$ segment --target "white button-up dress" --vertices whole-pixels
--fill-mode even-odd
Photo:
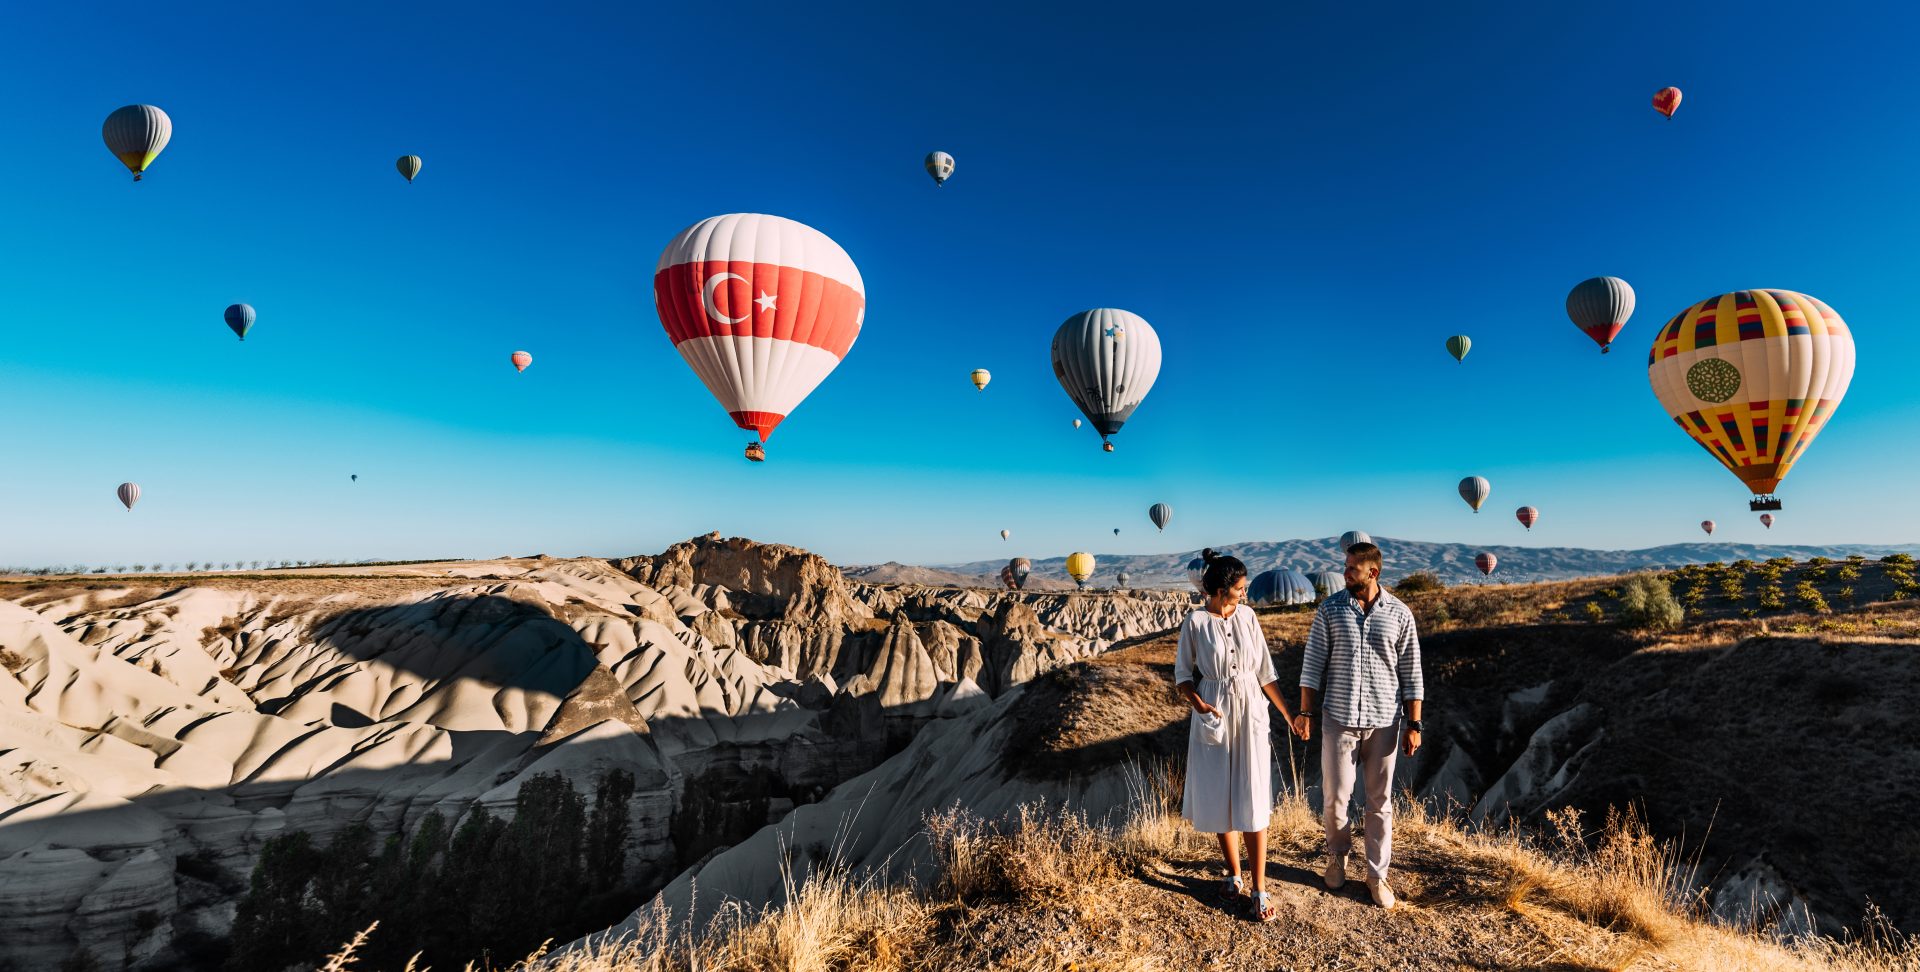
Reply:
[[[1273,802],[1269,711],[1271,705],[1261,688],[1279,679],[1254,611],[1242,604],[1225,620],[1203,609],[1193,611],[1181,626],[1175,669],[1176,684],[1192,681],[1202,699],[1220,710],[1226,727],[1225,738],[1219,745],[1208,745],[1198,712],[1192,713],[1182,814],[1199,832],[1260,832],[1267,827]]]

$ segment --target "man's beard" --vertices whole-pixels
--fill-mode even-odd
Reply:
[[[1357,596],[1365,592],[1368,586],[1366,582],[1349,582],[1346,586],[1346,590],[1350,595]]]

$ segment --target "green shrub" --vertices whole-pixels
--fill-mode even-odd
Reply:
[[[1837,596],[1852,606],[1856,603],[1856,594],[1855,589],[1851,586],[1844,586],[1837,591]]]
[[[1679,626],[1684,617],[1684,609],[1674,598],[1670,587],[1659,577],[1651,575],[1640,575],[1629,579],[1622,593],[1619,616],[1622,623],[1630,627],[1654,630],[1670,630]]]
[[[1721,579],[1720,586],[1720,593],[1731,601],[1737,602],[1743,599],[1745,595],[1743,579],[1736,575],[1729,574]]]
[[[1752,560],[1743,558],[1735,561],[1729,567],[1744,572],[1750,571],[1754,569],[1756,565]]]
[[[1910,555],[1903,553],[1893,553],[1880,558],[1881,563],[1889,565],[1895,565],[1905,567],[1910,567],[1914,566],[1915,562],[1914,558]]]
[[[1860,577],[1860,570],[1855,566],[1851,564],[1840,566],[1835,573],[1836,578],[1842,582],[1851,583],[1857,581]]]
[[[1433,571],[1421,570],[1408,575],[1394,585],[1393,590],[1397,595],[1404,596],[1442,590],[1447,586]]]
[[[1597,622],[1604,620],[1605,616],[1605,610],[1596,602],[1589,602],[1585,603],[1584,612],[1589,620]]]
[[[1792,558],[1783,556],[1769,559],[1765,563],[1770,566],[1776,567],[1783,570],[1794,566],[1794,562]]]
[[[1761,608],[1771,610],[1780,610],[1786,607],[1785,593],[1782,587],[1775,581],[1764,585],[1758,590],[1758,603]]]
[[[1833,563],[1832,559],[1822,556],[1816,556],[1808,559],[1807,563],[1811,566],[1818,567]]]
[[[1809,581],[1802,581],[1795,587],[1795,596],[1802,606],[1808,610],[1818,613],[1828,613],[1830,608],[1820,591]]]
[[[1865,562],[1867,558],[1863,555],[1855,553],[1857,554],[1849,554],[1846,558],[1847,562],[1856,564]]]

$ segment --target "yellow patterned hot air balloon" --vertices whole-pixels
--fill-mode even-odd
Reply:
[[[1075,580],[1077,585],[1084,588],[1086,582],[1093,574],[1095,567],[1095,560],[1091,554],[1084,552],[1076,552],[1069,555],[1066,561],[1066,571]]]
[[[1649,378],[1654,392],[1675,422],[1748,486],[1756,497],[1749,505],[1755,510],[1781,508],[1772,493],[1836,410],[1855,371],[1855,346],[1849,329],[1834,310],[1814,297],[1785,290],[1754,290],[1722,294],[1693,305],[1661,326],[1649,357]]]
[[[975,386],[977,390],[984,390],[991,381],[991,376],[989,370],[984,368],[978,368],[971,372],[970,379]]]

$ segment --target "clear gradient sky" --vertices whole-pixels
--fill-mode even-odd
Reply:
[[[10,93],[0,156],[1,564],[642,553],[711,529],[805,546],[842,563],[1183,550],[1236,541],[1369,532],[1438,541],[1636,548],[1698,538],[1698,520],[1718,519],[1725,539],[1806,543],[1919,540],[1914,227],[1920,214],[1912,12],[1887,3],[1374,5],[675,4],[30,4],[11,10],[0,44],[0,89]],[[870,309],[852,354],[773,436],[764,465],[671,347],[651,307],[650,273],[669,238],[701,217],[744,210],[798,218],[837,239],[863,271]],[[1803,290],[1832,304],[1856,332],[1860,367],[1841,410],[1779,491],[1786,507],[1769,535],[1746,509],[1746,489],[1668,421],[1646,384],[1645,353],[1656,325],[1695,300],[1747,286]],[[1106,455],[1049,372],[1048,341],[1062,319],[1094,305],[1129,308],[1155,325],[1166,351],[1158,384]],[[104,116],[134,101],[161,105],[174,120],[173,142],[138,186],[100,143]],[[1568,287],[1602,273],[1632,281],[1640,310],[1605,357],[1563,315]],[[1471,515],[1453,488],[1468,473],[1495,484],[1486,512]],[[937,190],[920,165],[933,148],[957,157],[955,178]],[[244,345],[220,321],[236,300],[260,313]],[[1648,104],[1669,83],[1686,94],[1671,122]],[[123,479],[146,491],[131,515],[113,497]],[[405,152],[425,158],[411,187],[392,168]],[[1176,509],[1163,536],[1144,516],[1156,500]],[[1463,365],[1441,347],[1453,332],[1475,340]],[[1544,511],[1532,535],[1510,516],[1523,503]],[[975,366],[994,372],[984,395],[967,382]],[[506,361],[517,348],[536,357],[524,375]]]

